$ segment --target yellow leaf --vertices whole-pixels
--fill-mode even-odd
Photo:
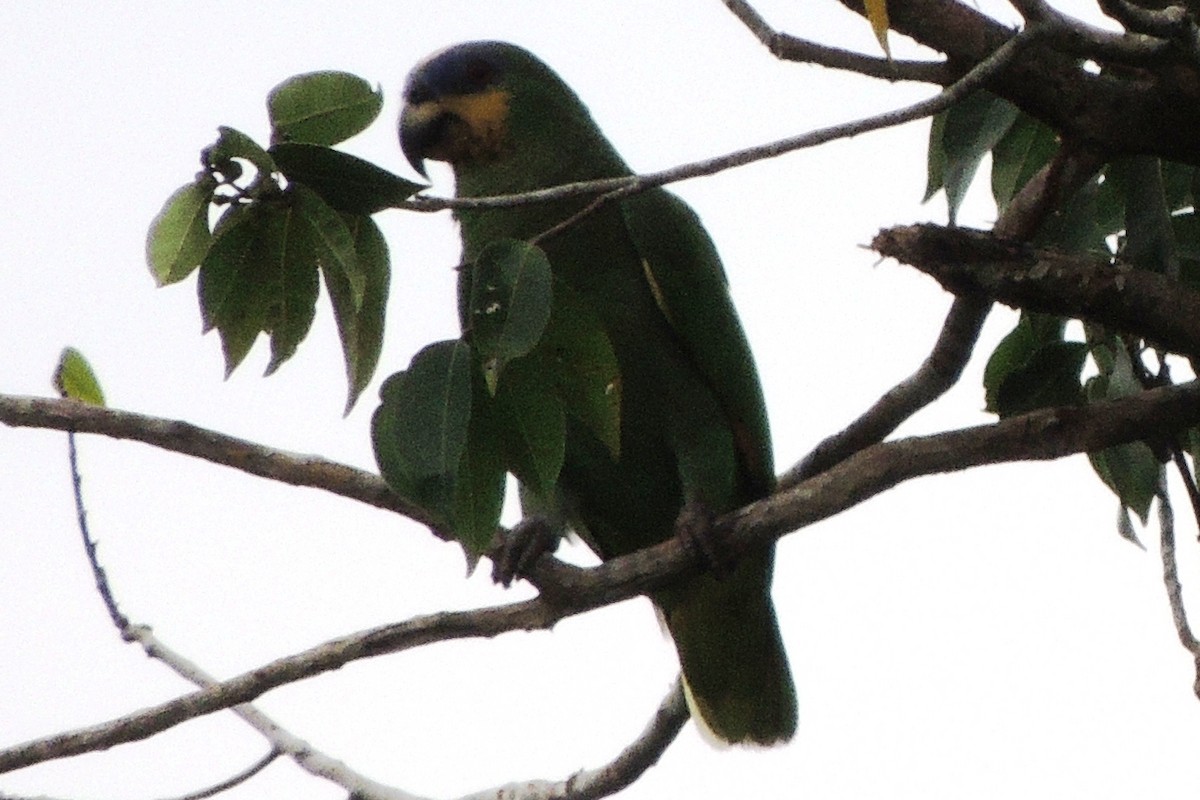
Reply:
[[[891,55],[887,37],[889,26],[889,21],[887,7],[887,0],[864,0],[865,11],[874,33],[882,48],[890,61]]]

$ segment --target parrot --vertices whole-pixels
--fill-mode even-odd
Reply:
[[[655,188],[591,208],[593,197],[577,197],[515,206],[455,210],[464,252],[458,280],[460,321],[466,335],[470,324],[464,305],[471,292],[472,262],[490,242],[501,239],[537,241],[550,263],[556,299],[562,290],[584,306],[607,334],[620,372],[619,448],[607,447],[590,427],[568,418],[564,459],[554,492],[522,503],[524,512],[558,531],[573,530],[602,560],[615,558],[690,532],[701,534],[714,518],[769,495],[776,480],[765,403],[749,345],[731,299],[724,269],[713,243],[694,211],[673,193]],[[633,175],[574,91],[546,64],[523,47],[499,41],[474,41],[447,47],[416,64],[405,81],[399,131],[402,153],[425,176],[427,160],[447,162],[453,172],[456,198],[471,198],[520,193],[568,183]],[[771,597],[774,543],[739,554],[725,570],[711,569],[654,591],[651,598],[678,654],[689,711],[715,743],[767,746],[790,740],[798,725],[796,692]]]

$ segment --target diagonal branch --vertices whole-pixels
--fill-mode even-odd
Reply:
[[[168,702],[103,724],[63,733],[0,750],[0,772],[145,738],[186,720],[251,701],[270,689],[343,666],[352,661],[453,639],[491,637],[510,630],[548,628],[565,617],[641,594],[700,569],[695,552],[676,538],[590,569],[571,567],[544,555],[530,570],[537,583],[556,586],[553,603],[547,596],[496,607],[433,614],[343,637]],[[874,445],[814,478],[718,519],[734,550],[756,546],[846,510],[909,479],[1007,461],[1055,459],[1136,440],[1157,439],[1200,423],[1200,383],[1192,382],[1078,408],[1045,409],[986,425]],[[64,402],[64,412],[81,408]]]

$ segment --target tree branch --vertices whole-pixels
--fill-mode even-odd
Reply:
[[[75,401],[0,394],[0,423],[15,427],[32,427],[100,434],[112,438],[137,441],[169,451],[191,456],[290,485],[317,488],[382,509],[399,513],[433,529],[433,522],[425,512],[396,495],[379,476],[316,456],[291,453],[271,448],[184,422],[84,404]]]
[[[946,289],[962,297],[987,297],[1014,307],[1101,323],[1115,330],[1138,334],[1165,350],[1195,358],[1200,355],[1200,294],[1158,273],[1111,264],[1106,258],[1090,255],[1076,255],[1030,247],[997,238],[985,232],[919,225],[883,230],[871,244],[882,255],[909,264],[937,279]]]
[[[825,45],[777,31],[745,0],[723,0],[724,4],[775,57],[787,61],[814,64],[891,81],[904,80],[946,85],[954,82],[955,72],[944,62],[910,61],[873,57]]]
[[[251,701],[268,690],[366,658],[451,639],[491,637],[510,630],[548,628],[563,618],[640,594],[700,569],[695,552],[675,539],[589,569],[573,568],[545,555],[532,567],[532,578],[540,584],[557,586],[554,603],[546,596],[498,607],[427,615],[331,641],[303,653],[283,658],[216,685],[109,722],[32,741],[0,751],[0,772],[145,738],[188,719]],[[717,523],[735,550],[757,546],[854,506],[908,479],[1006,461],[1054,459],[1141,439],[1154,440],[1200,423],[1200,384],[1193,382],[1078,408],[1045,409],[987,425],[873,445],[816,477],[723,517]]]
[[[955,298],[932,350],[915,372],[884,394],[865,412],[843,430],[824,439],[813,451],[781,478],[781,485],[786,487],[819,473],[867,446],[883,440],[908,418],[936,400],[957,382],[972,354],[981,329],[992,304],[990,299],[969,295]],[[1009,203],[993,229],[998,235],[1020,240],[1031,238],[1056,207],[1087,181],[1103,163],[1103,157],[1092,150],[1064,143],[1051,161],[1029,180]]]
[[[1046,34],[1007,69],[991,75],[985,87],[1060,132],[1063,138],[1083,142],[1099,152],[1143,153],[1200,166],[1200,76],[1189,44],[1135,33],[1115,33],[1093,27],[1054,11],[1035,13],[1046,4],[1024,3],[1024,9],[1032,18],[1026,30],[1039,27]],[[1014,32],[965,3],[954,0],[888,0],[891,28],[946,56],[952,73],[965,72],[1014,36]],[[1087,60],[1120,68],[1090,71],[1080,63]],[[864,14],[861,0],[839,0],[858,14]]]

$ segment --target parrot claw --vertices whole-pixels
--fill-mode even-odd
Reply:
[[[691,550],[698,553],[702,564],[713,575],[719,579],[729,576],[733,571],[737,557],[715,524],[716,516],[704,503],[691,499],[682,508],[675,522],[675,535]]]
[[[533,565],[542,555],[551,553],[556,549],[561,537],[548,520],[540,516],[531,516],[522,520],[510,530],[492,554],[493,564],[492,580],[506,587],[510,586],[514,579],[523,577]]]

